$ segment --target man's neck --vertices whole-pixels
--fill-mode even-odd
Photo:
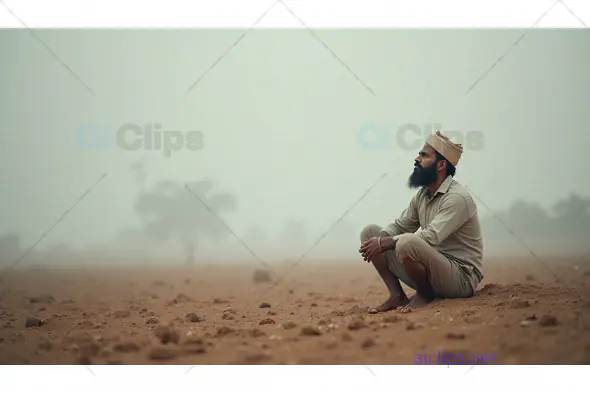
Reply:
[[[430,197],[434,196],[434,195],[441,185],[446,179],[445,177],[439,177],[436,182],[427,187],[428,191]]]

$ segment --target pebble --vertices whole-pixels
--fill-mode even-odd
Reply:
[[[288,330],[297,327],[297,324],[291,321],[288,321],[282,325],[283,328]]]
[[[43,325],[47,324],[47,321],[35,316],[28,316],[25,322],[25,327],[29,328],[30,327],[39,327]]]
[[[540,326],[545,327],[549,327],[558,325],[558,322],[556,317],[551,315],[545,315],[540,318],[539,322],[538,322]]]
[[[514,309],[518,309],[525,308],[530,306],[530,304],[527,300],[517,299],[513,299],[510,303],[510,307]]]
[[[178,344],[180,337],[179,333],[176,330],[172,324],[160,324],[155,330],[155,335],[159,340],[162,344],[166,344],[171,343]]]
[[[276,322],[274,320],[270,318],[267,318],[262,320],[258,323],[261,325],[275,324]]]
[[[465,334],[461,333],[457,333],[451,332],[446,335],[446,338],[451,339],[455,339],[462,340],[466,338]]]
[[[354,331],[362,329],[367,327],[367,324],[361,319],[354,319],[348,324],[347,328]]]
[[[190,312],[185,315],[185,319],[190,322],[196,323],[201,321],[201,319],[197,314],[193,312]]]
[[[372,338],[368,338],[364,340],[363,341],[361,344],[361,348],[363,349],[367,349],[372,347],[376,345],[376,343]]]
[[[301,335],[306,336],[318,336],[322,334],[320,330],[316,327],[312,326],[306,326],[301,329]]]
[[[150,360],[168,360],[176,358],[179,354],[178,348],[170,346],[158,346],[150,349],[148,356]]]

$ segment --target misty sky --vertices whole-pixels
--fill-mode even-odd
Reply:
[[[81,246],[109,242],[122,229],[138,222],[132,208],[138,189],[128,165],[139,160],[145,163],[150,184],[166,179],[184,182],[212,177],[220,191],[235,193],[240,208],[226,220],[238,234],[253,226],[277,232],[286,219],[299,219],[317,236],[331,226],[384,173],[388,174],[345,219],[360,229],[367,223],[386,224],[404,209],[414,192],[405,186],[417,152],[396,145],[394,129],[402,123],[441,123],[443,130],[478,130],[486,137],[483,149],[467,150],[458,167],[456,179],[467,186],[492,209],[504,209],[518,197],[540,203],[547,208],[573,191],[590,196],[588,148],[590,141],[588,107],[590,100],[590,30],[532,31],[467,95],[466,91],[520,37],[521,31],[428,30],[318,31],[318,35],[373,92],[374,96],[307,31],[252,31],[187,95],[187,90],[240,37],[242,31],[36,31],[56,55],[96,94],[92,94],[27,31],[5,30],[0,33],[0,95],[2,203],[0,207],[0,232],[18,232],[26,245],[35,242],[104,172],[109,175],[56,227],[38,248],[59,243]],[[89,150],[76,145],[76,128],[83,124],[106,124],[114,128],[123,123],[161,123],[164,130],[200,130],[205,137],[202,151],[183,150],[165,158],[161,151],[124,151],[117,147]],[[380,149],[365,149],[357,143],[356,130],[367,122],[391,132],[390,144]],[[480,204],[481,215],[489,212]]]

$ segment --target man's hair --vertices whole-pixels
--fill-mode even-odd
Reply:
[[[436,164],[440,161],[445,160],[446,162],[446,177],[451,176],[455,176],[456,170],[455,166],[454,166],[443,156],[439,153],[440,152],[435,151],[436,155]]]

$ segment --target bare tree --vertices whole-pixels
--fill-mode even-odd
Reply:
[[[195,261],[195,252],[203,236],[215,241],[219,241],[229,234],[216,217],[224,212],[233,211],[237,206],[236,198],[228,193],[219,193],[210,195],[213,188],[213,182],[209,180],[191,182],[185,186],[169,181],[160,182],[151,190],[141,192],[136,202],[136,211],[142,219],[144,231],[148,237],[162,243],[172,240],[180,242],[186,255],[187,264],[194,265]]]

